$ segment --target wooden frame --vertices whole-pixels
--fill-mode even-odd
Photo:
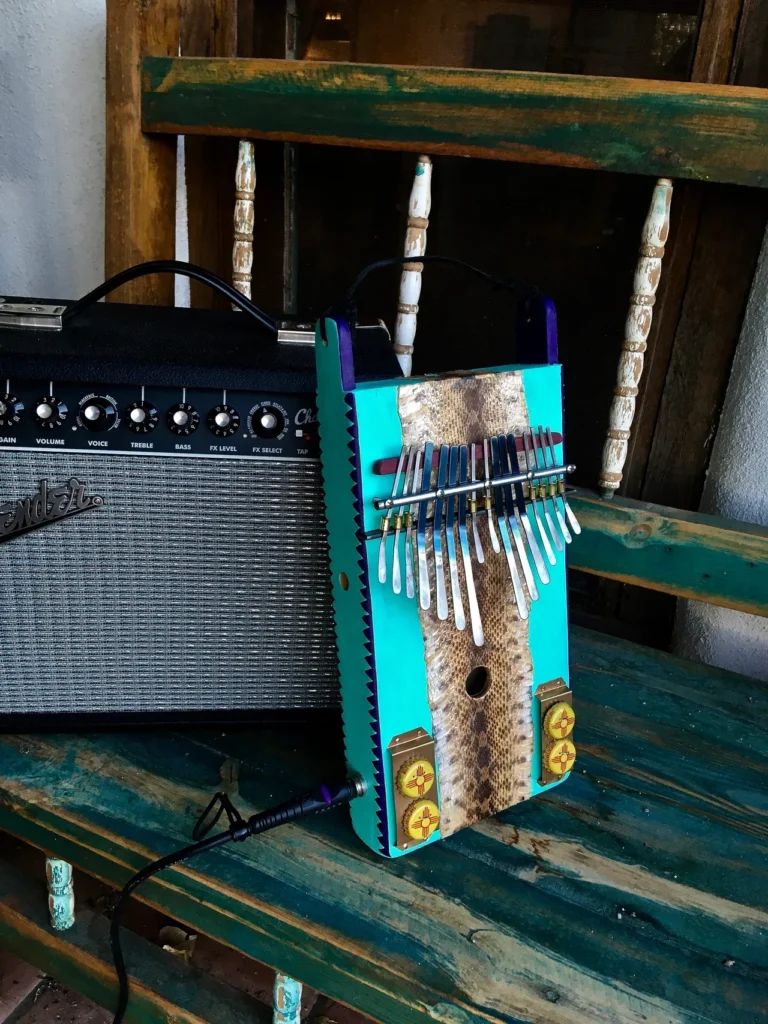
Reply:
[[[470,155],[573,167],[587,167],[768,186],[768,90],[717,85],[528,73],[302,62],[296,60],[177,56],[178,21],[164,14],[164,0],[147,0],[141,17],[133,0],[110,0],[109,88],[127,122],[108,131],[108,265],[113,270],[140,259],[164,255],[176,221],[172,204],[157,205],[153,197],[175,186],[175,162],[167,134],[223,135],[334,143],[342,145]],[[748,571],[742,584],[735,583],[730,568],[743,564],[745,529],[711,524],[697,533],[683,514],[658,506],[631,506],[624,502],[589,505],[580,553],[574,552],[579,568],[616,579],[765,614],[765,603],[751,588],[756,575]],[[624,536],[650,517],[653,537],[675,534],[674,552],[686,552],[685,558],[661,557],[653,564]],[[705,584],[695,546],[725,559],[730,575]],[[167,301],[168,283],[143,291],[143,301]],[[732,33],[716,34],[723,64]],[[133,213],[153,208],[152,219]]]
[[[257,59],[215,59],[151,56],[142,62],[142,121],[144,132],[180,134],[199,133],[441,153],[754,185],[768,186],[768,90],[716,85],[534,73]]]

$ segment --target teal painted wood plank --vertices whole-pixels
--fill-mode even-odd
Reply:
[[[541,73],[276,60],[175,57],[145,57],[142,70],[143,128],[148,132],[223,134],[472,156],[757,185],[768,186],[768,89]]]
[[[768,916],[768,800],[759,721],[768,713],[767,688],[734,675],[689,664],[586,631],[572,631],[572,679],[577,700],[579,760],[571,778],[558,789],[396,863],[383,862],[356,840],[343,814],[326,816],[208,856],[186,869],[168,872],[145,890],[145,898],[180,919],[383,1021],[472,1021],[751,1022],[768,1020],[768,953],[764,939]],[[228,730],[168,735],[133,735],[0,738],[0,824],[105,878],[119,882],[143,862],[187,840],[195,817],[217,785],[223,760],[239,758],[242,811],[266,806],[338,766],[339,735]]]
[[[605,501],[585,490],[574,495],[571,503],[584,531],[569,549],[569,564],[573,568],[685,597],[764,616],[768,614],[768,528],[616,497]]]
[[[47,921],[43,885],[6,862],[0,861],[0,943],[43,971],[110,1010],[116,1007],[117,989],[109,952],[109,920],[85,908],[79,908],[77,921],[64,933],[52,930]],[[271,1011],[262,1003],[218,981],[125,929],[122,938],[132,985],[125,1021],[140,1024],[251,1024],[268,1024],[272,1019]]]

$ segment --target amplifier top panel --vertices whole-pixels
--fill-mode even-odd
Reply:
[[[314,345],[281,342],[242,312],[102,303],[87,309],[59,330],[0,326],[0,378],[50,379],[77,382],[107,381],[119,384],[262,390],[296,394],[316,391]],[[358,381],[401,375],[387,329],[383,325],[358,328],[355,350],[355,370]],[[58,300],[1,296],[0,302],[48,304]]]
[[[0,450],[79,452],[95,454],[121,453],[229,458],[316,460],[319,456],[316,398],[314,391],[299,393],[263,390],[215,389],[92,382],[81,384],[69,381],[0,379]]]

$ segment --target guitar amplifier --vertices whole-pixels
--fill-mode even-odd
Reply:
[[[0,572],[3,613],[0,619],[0,720],[5,726],[98,721],[190,720],[332,707],[338,703],[338,680],[318,445],[313,330],[290,327],[275,336],[242,313],[111,304],[94,306],[54,331],[65,305],[45,300],[0,299]],[[358,360],[363,373],[399,372],[384,326],[360,330]]]

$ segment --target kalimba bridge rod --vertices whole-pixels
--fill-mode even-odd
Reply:
[[[421,503],[470,492],[478,487],[478,482],[469,482],[403,496],[374,499],[373,503],[376,510],[388,510],[408,504]],[[544,469],[533,470],[523,473],[498,476],[482,483],[494,488],[512,484],[528,482],[546,477],[558,476],[568,473],[572,473],[577,469],[573,463],[559,466],[550,466]]]

